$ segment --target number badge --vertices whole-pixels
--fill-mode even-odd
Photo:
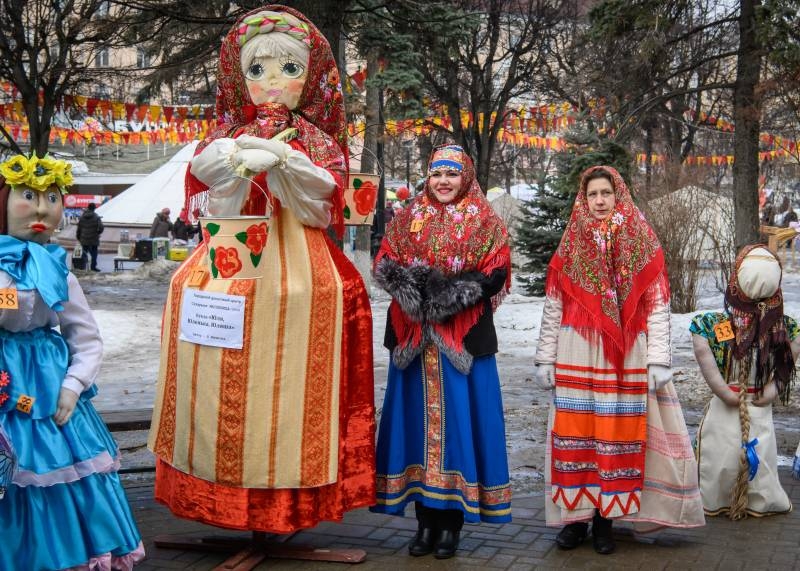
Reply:
[[[0,309],[18,309],[18,297],[16,288],[0,288]]]
[[[717,341],[722,342],[730,340],[735,337],[731,324],[730,320],[726,320],[719,323],[714,326],[714,330]]]
[[[34,397],[26,395],[20,395],[20,396],[16,404],[16,409],[21,412],[28,414],[30,414],[31,410],[36,399]]]
[[[193,288],[200,288],[204,286],[209,276],[209,272],[206,268],[202,267],[196,267],[191,270],[188,282],[187,281],[187,286]]]

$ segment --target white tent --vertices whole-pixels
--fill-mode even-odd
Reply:
[[[197,141],[187,145],[176,153],[169,161],[106,203],[98,207],[96,211],[106,227],[136,228],[138,233],[145,227],[149,229],[157,212],[166,206],[171,212],[171,221],[176,218],[184,204],[184,179],[189,162],[193,156]]]

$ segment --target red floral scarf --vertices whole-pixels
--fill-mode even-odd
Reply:
[[[744,259],[753,249],[766,247],[762,244],[753,244],[743,247],[738,253],[725,295],[726,311],[731,315],[735,337],[732,341],[726,361],[730,358],[740,361],[743,366],[738,367],[726,366],[726,382],[735,384],[739,380],[731,377],[738,371],[749,373],[752,358],[756,358],[755,390],[760,394],[766,384],[772,380],[776,381],[776,387],[784,404],[788,401],[789,393],[795,374],[794,360],[784,320],[782,292],[780,288],[769,298],[761,300],[751,300],[739,289],[738,272]],[[780,260],[775,259],[780,266]]]
[[[496,269],[505,268],[507,272],[505,289],[492,301],[495,308],[510,287],[511,279],[510,250],[507,231],[502,221],[494,212],[476,181],[473,163],[467,155],[463,154],[462,186],[460,194],[450,203],[442,204],[434,196],[428,180],[423,192],[408,206],[395,215],[388,228],[374,263],[386,256],[404,266],[421,263],[436,268],[447,276],[476,271],[489,275]],[[477,322],[483,310],[479,303],[442,324],[429,324],[448,346],[460,352],[463,348],[463,338]],[[399,345],[411,345],[416,348],[422,339],[421,325],[407,317],[393,300],[390,310]]]
[[[654,232],[633,202],[630,193],[621,176],[615,169],[605,166],[595,166],[584,171],[569,221],[558,248],[549,265],[546,286],[547,295],[561,300],[563,304],[562,325],[572,326],[591,343],[602,338],[605,358],[621,371],[625,357],[639,332],[646,330],[647,319],[657,301],[669,302],[669,285],[662,248]],[[612,176],[615,193],[615,209],[609,217],[600,221],[591,216],[586,197],[587,175],[602,168]]]
[[[332,172],[338,185],[333,195],[332,225],[340,237],[344,231],[344,188],[347,183],[348,163],[345,109],[339,74],[330,46],[322,34],[304,15],[290,8],[277,5],[267,5],[242,16],[223,39],[217,73],[218,89],[216,109],[221,126],[197,147],[196,154],[215,139],[223,137],[236,137],[244,133],[269,138],[289,127],[297,128],[298,134],[292,145],[308,154],[314,163]],[[297,108],[291,111],[283,105],[277,104],[254,105],[248,93],[240,61],[239,29],[246,18],[264,11],[284,12],[293,15],[308,25],[310,49],[308,75]],[[197,208],[205,209],[208,187],[187,172],[186,183],[186,205],[189,212]],[[243,214],[263,215],[266,210],[266,199],[254,184],[250,196],[243,209]],[[255,182],[264,187],[266,175],[262,173]]]

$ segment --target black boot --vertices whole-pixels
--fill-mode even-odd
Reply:
[[[409,545],[409,554],[416,557],[419,556],[423,556],[431,553],[434,551],[434,547],[437,536],[437,530],[430,527],[424,527],[420,523],[417,533],[412,541]]]
[[[442,529],[439,534],[439,536],[435,546],[434,557],[438,559],[446,559],[454,556],[459,544],[460,536],[460,531],[446,529]]]
[[[570,550],[576,548],[584,541],[588,534],[588,522],[577,522],[568,524],[560,531],[556,538],[556,542],[559,548],[566,550]]]
[[[415,502],[415,514],[418,521],[418,530],[416,535],[409,545],[409,553],[413,556],[423,556],[432,553],[438,536],[439,529],[437,523],[437,510],[427,507],[420,502]]]
[[[616,547],[612,533],[612,528],[613,520],[601,517],[597,511],[592,519],[592,526],[593,546],[595,551],[599,554],[610,554],[614,552]]]

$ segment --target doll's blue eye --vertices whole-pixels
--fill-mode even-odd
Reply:
[[[292,79],[300,77],[304,73],[305,69],[302,65],[298,63],[291,60],[284,61],[282,64],[281,70],[284,76]]]
[[[249,66],[245,77],[249,80],[258,80],[262,78],[264,74],[264,67],[259,63],[254,63]]]
[[[54,192],[49,192],[47,198],[49,202],[54,204],[57,202],[58,198],[57,194]]]
[[[23,198],[27,200],[33,200],[34,196],[34,194],[32,190],[24,190],[22,193]]]

